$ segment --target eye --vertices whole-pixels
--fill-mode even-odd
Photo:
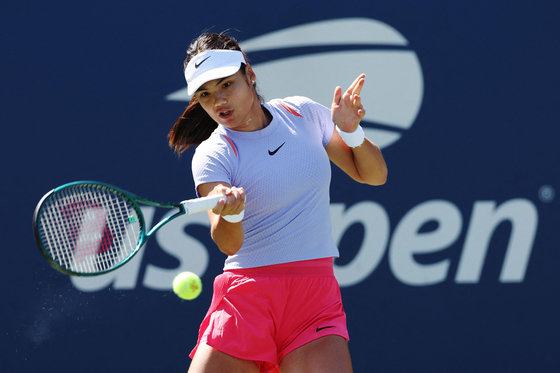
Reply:
[[[223,88],[225,88],[229,87],[232,83],[230,82],[226,82],[223,84]]]
[[[199,98],[202,98],[207,96],[210,94],[206,91],[204,91],[198,94]]]

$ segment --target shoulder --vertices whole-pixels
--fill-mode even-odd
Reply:
[[[317,103],[309,98],[302,96],[289,96],[291,97],[273,99],[267,103],[269,105],[275,108],[281,109],[287,106],[295,108],[303,108],[312,107],[320,104]]]
[[[226,132],[217,128],[208,139],[204,141],[196,148],[193,160],[196,159],[212,157],[213,158],[219,158],[226,157],[224,158],[237,157],[237,148],[234,142],[228,137]]]
[[[318,111],[331,110],[309,98],[302,96],[292,96],[281,99],[275,99],[268,102],[266,105],[278,111],[288,112],[293,115],[303,117],[315,116]]]

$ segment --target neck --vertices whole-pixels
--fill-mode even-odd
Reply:
[[[252,128],[251,130],[254,131],[262,130],[268,126],[272,120],[272,116],[270,112],[263,106],[257,100],[258,104],[258,109],[254,110],[254,114],[249,117],[248,118],[245,123],[246,126]]]
[[[262,105],[260,105],[262,113],[262,129],[266,128],[271,122],[273,118],[272,119],[272,114]]]

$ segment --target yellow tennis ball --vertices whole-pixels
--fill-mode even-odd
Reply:
[[[175,277],[173,281],[173,290],[176,295],[181,298],[187,300],[191,300],[196,298],[201,293],[202,289],[202,283],[200,278],[195,273],[189,272],[182,272]]]

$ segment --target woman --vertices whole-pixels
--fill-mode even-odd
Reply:
[[[185,74],[189,94],[193,95],[190,103],[169,134],[170,146],[180,153],[192,145],[198,146],[191,162],[197,193],[202,196],[220,193],[227,195],[209,214],[212,237],[220,250],[227,255],[224,270],[215,280],[212,304],[200,328],[198,343],[192,353],[191,373],[208,372],[352,372],[347,340],[346,316],[342,306],[339,287],[333,274],[333,258],[339,255],[332,237],[329,213],[330,160],[356,181],[373,185],[385,184],[387,174],[386,164],[378,147],[364,136],[359,123],[365,114],[359,95],[364,83],[364,75],[360,75],[344,93],[336,87],[331,110],[303,97],[292,97],[263,103],[256,91],[256,76],[236,41],[226,34],[203,34],[190,45],[185,63]],[[243,211],[245,215],[241,222],[238,218]]]

